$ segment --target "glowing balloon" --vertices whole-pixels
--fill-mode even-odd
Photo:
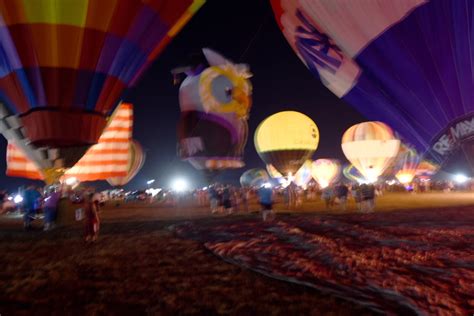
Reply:
[[[412,182],[416,174],[416,171],[420,161],[420,157],[414,149],[402,144],[399,153],[395,159],[396,171],[395,176],[401,184],[407,185]]]
[[[352,181],[359,183],[359,184],[368,182],[360,172],[351,164],[349,164],[343,168],[343,173],[346,178]]]
[[[307,116],[301,113],[293,111],[284,111],[272,115],[267,118],[258,126],[254,136],[254,141],[257,152],[263,161],[267,164],[271,164],[279,172],[285,176],[294,175],[308,158],[312,155],[317,148],[319,141],[319,132],[315,123]]]
[[[368,119],[386,122],[421,154],[438,163],[442,162],[459,147],[463,147],[469,160],[474,158],[474,101],[474,90],[472,86],[474,70],[471,47],[472,37],[472,22],[474,18],[474,1],[434,1],[414,0],[392,1],[381,0],[365,1],[323,0],[271,0],[274,13],[284,36],[298,56],[315,76],[321,79],[322,83],[336,95],[353,106]]]
[[[310,160],[306,160],[294,176],[292,180],[295,184],[301,187],[305,188],[309,182],[312,178],[312,161]]]
[[[242,174],[240,178],[240,182],[242,187],[260,187],[269,181],[269,177],[266,171],[262,169],[251,169],[246,171]]]
[[[145,161],[146,156],[140,144],[136,141],[131,141],[130,144],[128,166],[128,174],[123,177],[114,177],[106,179],[109,184],[113,186],[123,186],[135,177],[142,167]]]
[[[378,178],[390,164],[397,154],[400,146],[400,141],[396,139],[391,129],[385,124],[381,122],[364,122],[350,127],[344,134],[342,140],[342,149],[346,157],[361,173],[369,182],[375,182]]]
[[[208,65],[199,64],[187,67],[185,71],[188,76],[181,84],[179,95],[181,115],[178,125],[178,156],[190,163],[197,169],[211,173],[220,170],[244,167],[243,150],[248,138],[248,127],[247,122],[251,104],[252,87],[249,79],[251,75],[246,64],[234,64],[217,53],[208,49],[203,49],[203,54]]]
[[[133,85],[145,70],[203,3],[203,0],[126,1],[58,0],[15,0],[11,1],[0,1],[0,101],[0,131],[9,141],[19,148],[41,169],[55,172],[74,166],[92,144],[96,144],[107,123],[107,116],[114,110],[125,90]]]
[[[437,173],[440,167],[440,165],[428,160],[422,160],[417,167],[416,171],[415,173],[417,177],[427,179]]]
[[[339,176],[341,169],[340,164],[336,160],[326,159],[316,159],[312,164],[312,176],[321,188],[326,188],[336,180]]]

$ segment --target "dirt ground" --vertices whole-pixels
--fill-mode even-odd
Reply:
[[[112,205],[102,211],[101,237],[96,244],[90,245],[83,243],[81,226],[60,228],[51,232],[42,232],[39,222],[33,231],[23,233],[20,218],[6,217],[0,218],[0,315],[61,314],[84,314],[88,315],[115,314],[169,314],[294,315],[363,315],[372,313],[357,304],[322,294],[316,290],[267,278],[263,276],[224,262],[213,255],[197,242],[176,237],[169,229],[170,225],[190,220],[197,224],[216,225],[243,217],[257,217],[257,214],[242,214],[212,217],[206,208],[192,208],[182,205],[175,208],[160,208],[153,205],[123,205],[116,207]],[[448,194],[400,195],[388,195],[379,199],[378,206],[379,212],[394,209],[422,208],[462,205],[474,205],[474,193],[452,193]],[[298,212],[323,211],[320,201],[304,204]],[[280,212],[289,212],[279,204]]]

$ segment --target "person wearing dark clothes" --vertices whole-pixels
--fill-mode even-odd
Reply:
[[[345,211],[347,207],[347,199],[349,191],[347,186],[343,183],[342,182],[336,186],[335,191],[335,195],[338,200],[339,200],[340,209],[343,211]]]
[[[225,186],[222,193],[223,206],[229,215],[230,214],[232,213],[232,208],[231,191],[229,187],[230,186]]]
[[[41,197],[40,193],[36,190],[34,186],[30,186],[24,191],[23,196],[24,217],[23,218],[24,222],[24,226],[25,230],[29,230],[31,227],[31,223],[34,218],[35,218],[35,209],[37,205],[38,201]]]
[[[361,192],[362,200],[362,211],[365,212],[371,212],[374,210],[375,204],[375,189],[374,185],[370,184],[362,184],[360,188]]]

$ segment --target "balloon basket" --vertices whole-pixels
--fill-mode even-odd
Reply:
[[[56,223],[58,227],[71,226],[78,226],[82,225],[82,219],[84,218],[84,214],[82,208],[82,204],[75,204],[71,202],[68,198],[63,198],[59,201],[58,205]]]

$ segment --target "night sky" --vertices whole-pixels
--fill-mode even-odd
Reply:
[[[188,163],[180,161],[176,154],[176,124],[180,113],[178,101],[178,86],[173,85],[170,70],[186,61],[188,55],[204,47],[209,47],[221,53],[232,61],[249,64],[251,71],[254,75],[251,79],[253,87],[253,105],[250,115],[249,124],[250,132],[245,154],[246,167],[232,171],[226,171],[217,180],[237,184],[240,174],[248,168],[265,167],[255,150],[253,140],[253,134],[258,124],[266,117],[274,113],[285,110],[296,110],[304,113],[313,119],[319,127],[321,137],[319,146],[313,158],[336,158],[345,161],[340,145],[343,132],[352,125],[366,120],[361,114],[334,95],[315,78],[298,58],[284,38],[275,21],[269,1],[243,0],[235,1],[209,0],[170,44],[134,88],[130,90],[124,101],[135,104],[134,138],[141,143],[147,155],[145,165],[139,173],[126,187],[130,189],[146,187],[146,180],[155,179],[158,185],[167,187],[173,177],[180,176],[189,179],[193,186],[201,186],[205,183],[199,171],[193,169]],[[0,178],[0,185],[12,190],[28,180],[6,177],[3,172]],[[0,169],[5,170],[5,159],[1,159]],[[104,181],[97,184],[101,188],[109,187]],[[6,148],[6,141],[2,138],[0,148]]]

